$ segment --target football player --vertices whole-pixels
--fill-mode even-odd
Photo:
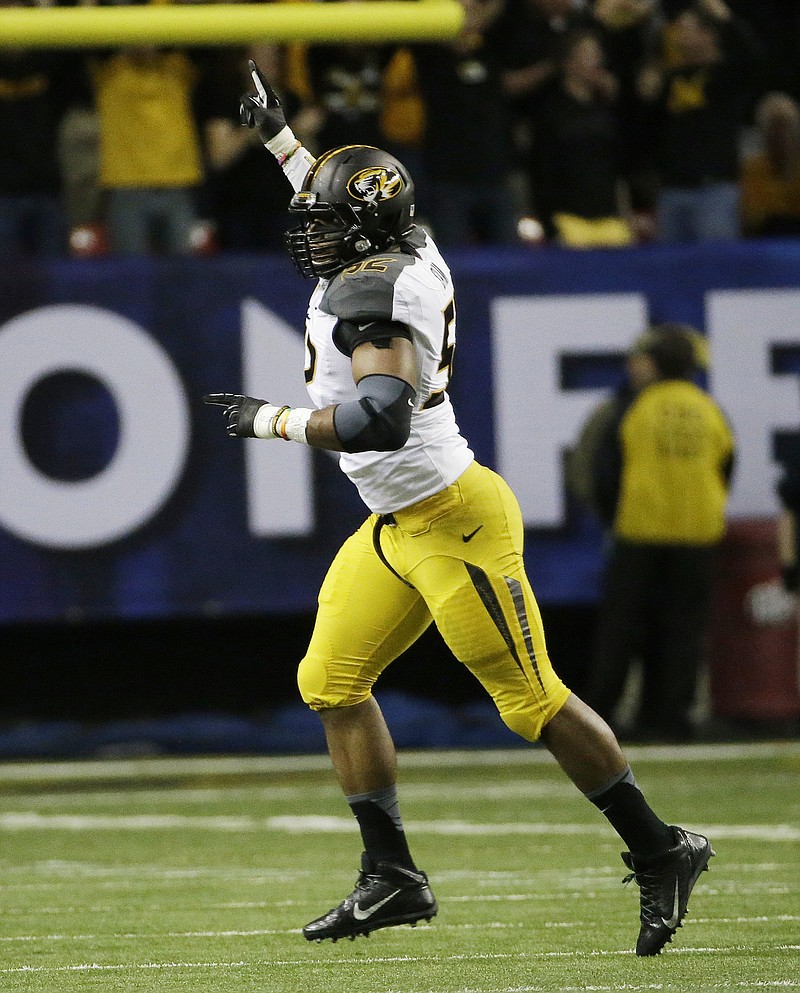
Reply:
[[[336,775],[360,828],[364,850],[355,889],[340,904],[302,928],[307,940],[350,938],[382,928],[433,918],[437,901],[409,849],[398,804],[395,748],[371,688],[383,670],[434,622],[451,650],[482,682],[507,725],[528,741],[541,739],[579,790],[602,811],[629,849],[622,857],[640,888],[641,925],[636,954],[656,955],[681,924],[693,886],[714,853],[706,837],[663,822],[648,805],[609,726],[563,684],[549,661],[539,610],[523,564],[523,523],[517,500],[501,476],[477,462],[458,428],[448,392],[456,339],[454,292],[449,270],[430,235],[414,224],[414,182],[403,165],[385,151],[360,145],[336,148],[314,158],[293,135],[271,86],[251,63],[255,92],[241,98],[242,123],[257,130],[296,190],[290,206],[300,223],[287,233],[288,250],[301,275],[316,279],[307,314],[305,378],[313,407],[297,408],[237,394],[211,394],[206,400],[223,408],[228,435],[290,442],[340,452],[340,466],[356,486],[371,515],[339,550],[323,583],[313,635],[297,676],[302,699],[320,714]]]

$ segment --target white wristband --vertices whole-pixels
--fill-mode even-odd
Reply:
[[[285,125],[279,133],[265,143],[265,147],[282,163],[287,158],[299,147],[300,143],[289,126]]]
[[[291,408],[283,419],[277,419],[282,436],[289,440],[308,445],[307,434],[307,426],[312,413],[312,409],[302,408]]]
[[[293,441],[303,444],[308,444],[306,433],[307,425],[313,411],[306,408],[292,408],[285,405],[280,407],[270,404],[263,404],[256,412],[253,423],[253,429],[256,437],[264,439],[273,439],[280,438],[287,441]]]
[[[314,157],[301,143],[296,137],[290,127],[286,125],[278,134],[265,143],[265,147],[274,155],[296,192],[302,188],[305,177],[315,161]]]
[[[255,437],[263,439],[274,439],[280,436],[275,433],[274,427],[276,416],[285,408],[266,403],[257,410],[252,424]]]

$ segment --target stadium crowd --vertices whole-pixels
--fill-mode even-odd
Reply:
[[[446,43],[405,45],[296,44],[196,49],[144,47],[97,51],[0,48],[0,254],[65,255],[278,251],[290,192],[284,175],[238,120],[239,95],[248,88],[247,59],[254,58],[276,80],[294,131],[314,153],[343,143],[373,143],[394,152],[418,176],[419,213],[442,245],[554,243],[570,247],[624,246],[654,239],[673,242],[800,233],[800,7],[792,0],[518,0],[462,0],[466,16],[460,37]],[[23,6],[31,0],[0,0],[3,6]]]

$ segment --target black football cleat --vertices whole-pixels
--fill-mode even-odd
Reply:
[[[624,879],[625,884],[634,879],[640,888],[640,916],[641,926],[636,946],[636,956],[653,956],[658,954],[679,928],[687,911],[689,897],[701,872],[708,869],[708,862],[715,853],[706,837],[672,826],[676,844],[665,852],[646,858],[635,856],[628,852],[622,853],[622,860],[632,872]]]
[[[308,941],[336,940],[343,938],[355,939],[359,935],[367,935],[374,930],[405,924],[415,925],[419,920],[430,920],[437,912],[438,906],[424,873],[410,870],[401,866],[385,862],[374,864],[364,852],[360,872],[354,891],[339,905],[303,928],[303,935]]]

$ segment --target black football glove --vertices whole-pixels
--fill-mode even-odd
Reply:
[[[204,403],[225,407],[226,428],[227,434],[232,437],[248,438],[256,436],[254,430],[254,421],[257,411],[268,402],[267,401],[242,395],[223,393],[204,395]]]
[[[261,138],[264,143],[275,137],[286,125],[286,118],[280,101],[269,83],[264,77],[254,61],[250,60],[249,65],[256,93],[242,95],[240,102],[240,121],[243,126],[257,129]]]

